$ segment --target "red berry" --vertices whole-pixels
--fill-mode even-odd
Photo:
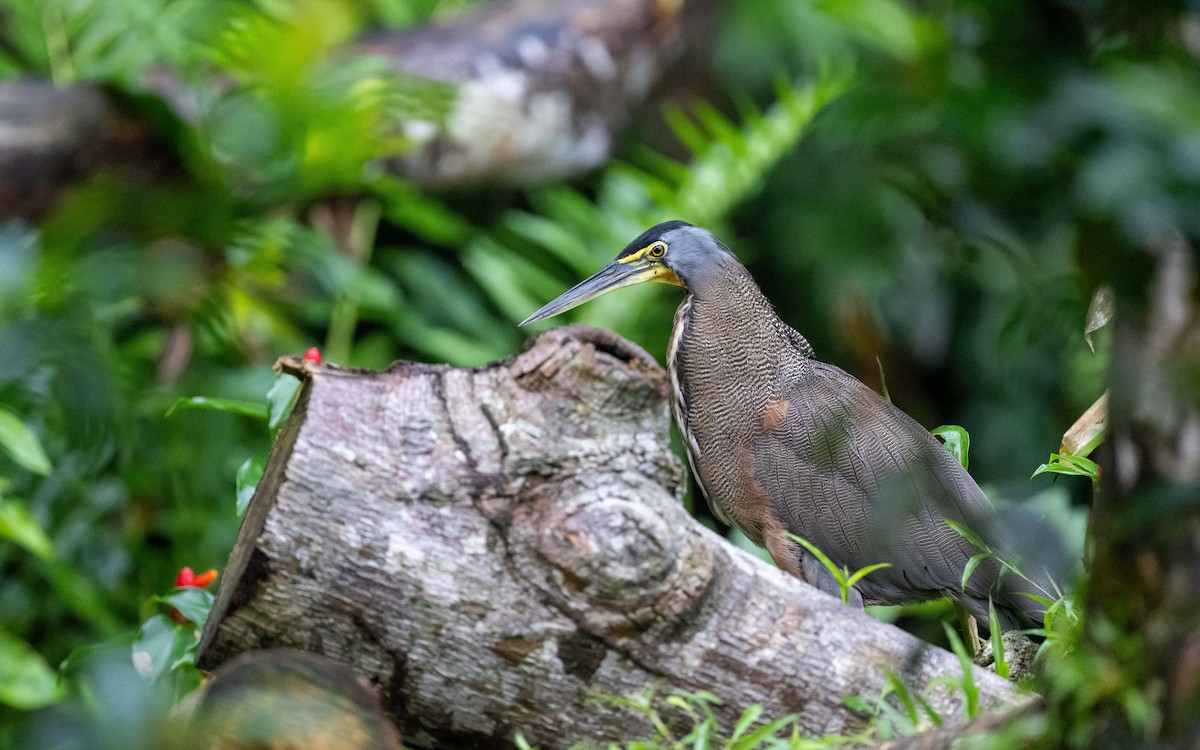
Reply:
[[[322,361],[321,354],[319,348],[314,346],[307,350],[303,357],[304,360],[312,362],[319,365]]]

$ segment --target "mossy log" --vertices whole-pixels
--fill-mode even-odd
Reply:
[[[602,699],[639,693],[649,686],[710,691],[723,699],[722,719],[732,722],[746,705],[761,703],[770,717],[797,712],[804,732],[814,735],[854,731],[865,722],[842,702],[845,695],[878,696],[889,669],[926,695],[951,723],[962,715],[962,694],[933,684],[937,678],[962,674],[954,656],[810,587],[732,546],[691,518],[681,503],[686,472],[669,448],[665,374],[648,354],[610,332],[575,326],[548,332],[511,360],[473,369],[401,363],[384,372],[349,370],[287,358],[279,366],[303,380],[301,395],[277,442],[243,524],[199,648],[198,665],[209,669],[249,649],[296,648],[332,656],[379,686],[382,701],[411,747],[509,747],[517,729],[542,748],[564,747],[578,740],[604,741],[650,734],[646,719]],[[979,669],[973,674],[984,705],[1017,704],[1023,700],[1008,682]]]

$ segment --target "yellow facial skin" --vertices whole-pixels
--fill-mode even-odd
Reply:
[[[658,261],[665,256],[668,248],[666,244],[661,241],[657,241],[637,251],[617,260],[618,263],[625,264],[643,262],[648,265],[643,271],[630,279],[628,283],[622,285],[651,281],[683,287],[683,283],[672,270]]]

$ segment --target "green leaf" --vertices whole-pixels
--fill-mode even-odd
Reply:
[[[964,568],[961,581],[961,590],[965,592],[967,584],[971,576],[981,562],[986,559],[992,556],[992,553],[988,551],[977,553],[970,558]]]
[[[701,153],[708,149],[710,140],[700,129],[692,118],[683,109],[676,105],[670,105],[664,108],[663,114],[669,127],[676,138],[694,153]]]
[[[460,255],[463,268],[471,275],[487,295],[505,315],[514,320],[522,320],[531,308],[539,306],[538,300],[527,293],[523,287],[528,282],[541,274],[540,269],[519,256],[510,253],[503,247],[487,239],[480,239]]]
[[[914,693],[914,697],[921,706],[934,725],[939,728],[943,726],[943,721],[938,713],[929,702],[927,698],[919,691]]]
[[[691,696],[694,701],[719,705],[722,704],[722,700],[716,695],[708,691],[702,690],[698,690],[690,693]]]
[[[745,736],[739,744],[741,747],[756,748],[762,743],[771,738],[775,737],[778,733],[797,720],[796,714],[790,714],[763,725],[751,733]]]
[[[258,419],[265,419],[268,415],[267,405],[256,402],[198,396],[192,397],[181,397],[175,401],[164,415],[168,417],[179,411],[197,409],[212,410],[252,417]]]
[[[69,565],[56,557],[52,542],[21,503],[14,501],[0,503],[0,539],[6,539],[21,547],[35,556],[45,564],[46,575],[59,598],[80,618],[92,624],[101,632],[114,632],[119,626],[119,622],[108,609],[106,603],[93,584]]]
[[[876,570],[891,567],[891,563],[878,563],[866,566],[858,570],[847,579],[847,586],[851,587],[868,574]]]
[[[529,743],[521,732],[517,731],[514,736],[513,740],[517,750],[536,750]]]
[[[885,687],[885,692],[889,687],[892,693],[896,695],[903,705],[907,714],[909,721],[915,726],[920,719],[916,703],[913,697],[912,692],[902,679],[888,668],[885,672],[886,676]]]
[[[0,407],[0,448],[7,452],[17,464],[29,471],[44,476],[49,474],[52,467],[39,439],[22,421],[17,415],[6,409]]]
[[[51,540],[47,537],[35,520],[29,515],[25,507],[17,501],[0,502],[0,537],[9,540],[43,560],[48,560],[53,557],[53,548]]]
[[[196,639],[193,625],[177,625],[164,615],[160,614],[152,617],[142,624],[131,650],[134,667],[141,676],[152,682],[156,682],[195,645]]]
[[[880,724],[880,728],[887,727],[888,733],[894,736],[904,736],[912,734],[916,731],[916,726],[906,713],[901,712],[898,708],[891,703],[881,698],[879,702],[880,713],[884,720]]]
[[[855,712],[868,716],[873,715],[877,713],[873,706],[860,696],[854,695],[845,695],[842,699],[843,704]]]
[[[538,245],[547,254],[560,260],[575,272],[586,275],[594,271],[597,260],[589,250],[588,245],[584,238],[570,230],[564,223],[552,220],[539,215],[517,211],[510,211],[501,218],[503,227]],[[476,241],[471,247],[497,252],[502,245],[494,240],[483,242]],[[519,267],[512,270],[520,271]]]
[[[835,565],[829,557],[813,544],[806,539],[793,534],[788,534],[792,539],[803,546],[821,562],[835,577],[840,576],[844,579],[844,575],[839,567]]]
[[[689,714],[693,713],[690,704],[682,697],[677,695],[673,695],[666,698],[665,702],[669,705],[673,706]]]
[[[979,691],[974,681],[973,662],[958,634],[944,621],[942,624],[948,640],[960,664],[962,671],[961,686],[965,697],[964,712],[965,718],[971,719],[978,715],[979,703]]]
[[[932,434],[941,438],[947,451],[966,469],[968,469],[970,441],[969,434],[963,427],[956,425],[943,425],[932,430]]]
[[[1024,596],[1048,608],[1057,607],[1063,604],[1064,600],[1053,600],[1046,596],[1039,595],[1029,592],[1019,592]]]
[[[695,104],[693,110],[695,119],[712,135],[711,140],[727,144],[736,151],[744,153],[746,144],[739,127],[707,101],[701,100]]]
[[[901,61],[909,62],[918,57],[922,47],[922,39],[919,16],[905,4],[896,0],[819,0],[814,4],[820,12],[836,20],[840,28],[856,37],[869,46]]]
[[[375,182],[373,188],[383,200],[383,212],[390,222],[407,228],[420,238],[430,243],[453,247],[463,246],[468,242],[474,230],[467,220],[454,212],[441,201],[426,194],[407,183],[392,177],[385,177]]]
[[[710,225],[727,216],[733,208],[759,189],[767,172],[801,140],[816,113],[826,104],[848,90],[852,81],[848,76],[831,75],[797,87],[780,85],[777,100],[764,115],[740,127],[728,122],[713,108],[699,108],[691,123],[684,118],[676,118],[674,125],[689,130],[686,138],[698,146],[684,179],[677,185],[673,201],[660,205],[666,214],[704,225]],[[703,118],[705,127],[718,137],[711,141],[694,122],[695,117]]]
[[[276,379],[267,394],[267,398],[269,406],[269,415],[268,426],[272,433],[277,430],[290,413],[296,401],[301,385],[301,381],[290,374],[281,374]]]
[[[692,750],[708,750],[712,738],[715,722],[710,718],[699,723],[692,734]]]
[[[1054,473],[1068,475],[1090,477],[1093,481],[1098,480],[1099,465],[1095,462],[1080,455],[1051,453],[1048,462],[1041,465],[1031,476],[1035,477],[1043,473]]]
[[[213,605],[214,597],[210,592],[204,589],[193,587],[182,587],[165,596],[156,596],[151,599],[157,603],[173,607],[178,610],[181,615],[195,625],[202,625],[207,619]]]
[[[849,590],[846,572],[840,568],[824,553],[813,544],[807,540],[794,534],[788,534],[789,537],[807,549],[833,576],[838,584],[842,600],[848,602]]]
[[[243,516],[251,500],[265,469],[265,461],[263,457],[256,456],[248,459],[238,468],[236,475],[236,512],[238,517]]]
[[[968,541],[978,549],[985,551],[992,551],[990,547],[979,535],[964,524],[949,519],[945,519],[945,523],[953,530]]]
[[[58,681],[57,676],[44,660],[27,642],[4,630],[0,630],[0,684],[0,702],[10,707],[22,710],[33,710],[53,704],[63,696],[64,686]]]
[[[995,674],[1008,680],[1011,671],[1006,660],[1005,652],[999,620],[993,602],[989,601],[989,621],[990,637],[993,653]]]
[[[753,704],[745,710],[739,719],[731,736],[730,741],[736,740],[752,726],[761,716],[764,710],[761,704]]]

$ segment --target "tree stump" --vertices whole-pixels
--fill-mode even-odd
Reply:
[[[646,719],[601,699],[640,693],[649,685],[713,692],[724,700],[719,716],[730,723],[750,704],[761,703],[770,718],[796,712],[803,731],[812,735],[854,731],[866,722],[842,703],[845,695],[879,696],[888,669],[925,694],[949,724],[962,720],[962,695],[930,681],[962,673],[956,657],[862,613],[737,549],[692,519],[681,504],[686,472],[669,447],[665,373],[647,353],[610,332],[575,325],[545,333],[512,359],[473,370],[402,362],[385,372],[347,370],[286,357],[279,366],[304,380],[298,403],[279,435],[241,530],[201,641],[197,663],[206,670],[252,648],[297,648],[334,657],[379,686],[382,700],[410,747],[509,747],[517,729],[542,749],[651,735]],[[1022,703],[1010,683],[979,669],[973,674],[985,707]]]

